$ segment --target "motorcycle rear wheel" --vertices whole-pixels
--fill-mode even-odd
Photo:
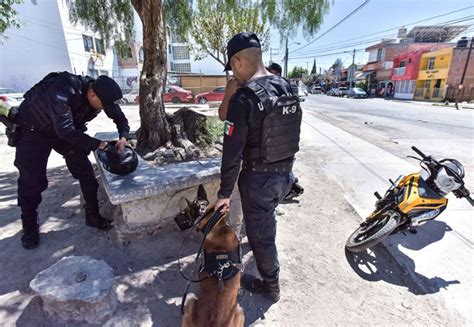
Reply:
[[[397,228],[400,217],[398,213],[392,210],[390,210],[379,215],[364,226],[361,226],[351,234],[346,243],[346,249],[351,252],[360,252],[369,248],[380,242],[386,238]]]

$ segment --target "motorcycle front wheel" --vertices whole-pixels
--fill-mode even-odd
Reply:
[[[371,221],[361,225],[358,229],[353,232],[346,242],[346,249],[352,252],[359,252],[371,247],[385,239],[397,228],[400,217],[398,213],[392,210],[389,210],[372,219]]]

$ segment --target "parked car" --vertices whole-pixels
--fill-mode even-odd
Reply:
[[[325,94],[328,96],[340,96],[341,93],[339,89],[337,88],[332,88]]]
[[[339,92],[339,95],[340,97],[344,97],[349,95],[349,91],[347,87],[340,87],[338,88]]]
[[[166,87],[163,97],[164,102],[183,103],[188,103],[193,102],[193,99],[192,92],[188,90],[186,90],[178,86],[171,85]]]
[[[348,94],[348,97],[357,98],[366,98],[367,96],[366,92],[359,88],[351,88]]]
[[[311,89],[311,94],[322,94],[323,92],[322,88],[319,86],[313,86]]]
[[[204,104],[210,101],[222,101],[224,97],[224,95],[225,87],[218,87],[211,91],[206,92],[198,94],[195,96],[194,101],[196,103]]]
[[[122,98],[121,101],[122,104],[128,104],[137,103],[139,92],[139,90],[132,90],[132,91],[125,93]]]
[[[3,101],[8,108],[12,107],[19,106],[23,100],[23,93],[20,93],[8,88],[6,88],[0,87],[0,101]]]
[[[163,95],[163,101],[165,102],[182,103],[192,103],[193,99],[192,92],[188,90],[186,90],[178,86],[170,85],[172,86],[168,86],[165,88],[165,92]],[[134,101],[136,103],[140,102],[139,101],[139,96],[137,95]]]

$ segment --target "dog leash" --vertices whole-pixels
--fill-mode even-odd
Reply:
[[[184,309],[185,303],[190,286],[192,282],[200,282],[210,277],[207,276],[201,279],[193,280],[192,277],[195,271],[200,255],[201,255],[206,237],[211,230],[216,224],[219,220],[223,206],[220,206],[214,213],[209,220],[205,227],[204,235],[195,258],[190,276],[188,278],[181,269],[180,258],[181,258],[182,248],[186,239],[189,235],[193,228],[197,226],[201,222],[202,218],[198,220],[186,235],[180,247],[178,259],[178,267],[179,271],[183,278],[187,280],[187,284],[184,293],[182,297],[181,309],[181,313],[184,314]]]

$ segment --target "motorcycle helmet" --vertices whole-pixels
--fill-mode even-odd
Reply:
[[[464,174],[464,169],[461,163],[454,159],[445,159],[440,161],[442,166],[437,170],[436,176],[434,179],[434,183],[439,190],[446,194],[457,189],[462,186],[463,182]]]
[[[127,145],[123,151],[117,151],[115,146],[117,142],[113,141],[108,143],[107,147],[103,150],[98,150],[98,157],[104,168],[108,171],[114,174],[121,175],[127,175],[135,171],[138,165],[138,156],[134,150],[129,146]]]

